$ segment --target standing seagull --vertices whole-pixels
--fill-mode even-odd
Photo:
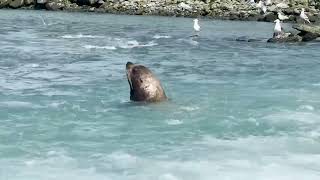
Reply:
[[[274,32],[273,37],[276,38],[280,38],[282,33],[282,28],[280,22],[279,18],[278,20],[277,18],[274,22],[276,23],[274,28]]]
[[[201,28],[200,27],[198,23],[198,19],[194,19],[194,21],[193,19],[194,23],[193,27],[195,32],[199,32]]]
[[[260,8],[260,11],[263,12],[264,15],[267,11],[267,8],[262,0],[260,0],[258,4],[255,6],[258,8]]]
[[[300,14],[300,18],[303,20],[304,24],[306,22],[311,23],[309,20],[308,16],[305,14],[305,10],[303,7]]]
[[[199,36],[199,33],[201,29],[199,24],[198,23],[198,19],[194,19],[193,22],[194,20],[193,30],[194,28],[194,34],[190,37],[195,37]]]

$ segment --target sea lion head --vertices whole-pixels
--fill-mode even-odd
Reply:
[[[126,70],[127,78],[130,88],[130,100],[135,101],[154,102],[158,102],[163,101],[167,99],[166,95],[162,87],[160,82],[152,72],[146,67],[142,65],[138,65],[134,64],[131,62],[127,62],[126,66]]]

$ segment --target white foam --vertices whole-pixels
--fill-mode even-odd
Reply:
[[[260,124],[258,120],[257,122],[257,119],[250,117],[249,119],[248,117],[248,122],[256,123],[254,124],[257,126],[261,125]]]
[[[311,124],[315,124],[320,122],[320,115],[313,111],[309,109],[313,109],[310,107],[306,107],[308,108],[309,111],[305,111],[301,112],[285,110],[267,115],[268,116],[263,117],[264,120],[268,123],[276,124],[281,125],[285,125],[288,123],[292,124],[293,123],[299,124],[302,125]]]
[[[183,124],[183,121],[182,120],[174,119],[169,119],[171,120],[166,120],[166,123],[169,125],[178,125]]]
[[[157,179],[160,180],[179,180],[179,178],[178,178],[173,175],[169,173],[167,173],[162,175]]]
[[[11,108],[40,108],[43,106],[33,104],[29,102],[17,101],[2,101],[4,102],[0,102],[0,107],[3,106]]]
[[[158,44],[153,41],[151,41],[146,44],[141,44],[137,41],[135,40],[131,40],[129,41],[128,41],[123,44],[119,44],[119,47],[124,49],[128,49],[140,47],[150,47],[158,45]]]
[[[127,153],[121,152],[114,152],[107,156],[108,161],[112,162],[112,166],[117,169],[119,169],[135,167],[137,163],[138,159],[137,157]]]
[[[157,35],[159,34],[153,36],[154,39],[167,39],[171,38],[171,36],[165,35]]]
[[[301,110],[305,110],[314,111],[314,107],[310,105],[301,105],[301,107],[300,105],[298,109]]]
[[[16,160],[0,159],[0,164],[7,166],[6,177],[12,177],[13,180],[32,179],[74,179],[81,180],[90,179],[95,180],[104,179],[121,180],[125,179],[132,180],[212,180],[234,180],[238,179],[245,180],[299,180],[303,179],[310,180],[319,180],[320,176],[319,170],[320,166],[319,142],[306,138],[292,137],[288,136],[284,137],[278,136],[275,137],[253,136],[231,139],[219,139],[212,136],[205,136],[193,142],[188,142],[184,147],[177,146],[177,151],[170,151],[171,147],[167,147],[169,151],[163,152],[157,151],[161,154],[165,154],[165,156],[159,157],[156,152],[151,155],[144,155],[143,153],[139,156],[119,151],[109,154],[103,154],[103,152],[91,155],[88,160],[86,156],[80,157],[76,155],[68,156],[68,153],[52,153],[55,155],[44,158],[39,157],[29,165],[23,164]],[[155,147],[143,147],[143,152],[148,152],[148,148],[152,149]],[[187,153],[191,151],[190,157]]]
[[[101,38],[104,36],[100,36],[88,35],[76,34],[78,35],[63,35],[62,38],[69,39],[73,39],[88,38]]]
[[[36,68],[41,66],[40,65],[35,63],[31,64],[27,64],[26,67]]]
[[[47,154],[49,156],[57,155],[58,153],[58,152],[51,150],[53,151],[48,151]]]
[[[113,50],[118,49],[114,46],[100,46],[90,45],[87,45],[83,46],[84,48],[89,49],[100,49]]]
[[[194,111],[199,110],[199,107],[195,106],[194,107],[190,106],[184,106],[180,107],[181,110],[190,111]]]
[[[29,161],[25,161],[25,163],[27,166],[31,166],[35,164],[37,162],[34,160],[27,160]]]
[[[199,42],[194,40],[191,38],[189,39],[179,39],[177,40],[178,42],[187,43],[194,46],[198,46],[199,44]]]

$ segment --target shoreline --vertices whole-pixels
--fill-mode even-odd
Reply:
[[[281,12],[289,18],[283,21],[293,23],[299,22],[299,15],[301,8],[305,8],[311,22],[318,24],[320,23],[320,4],[312,3],[305,4],[305,0],[294,0],[295,4],[287,2],[274,0],[275,1],[267,6],[265,14],[259,7],[259,3],[249,3],[244,0],[207,0],[203,1],[195,0],[196,1],[188,0],[132,0],[128,1],[122,0],[0,0],[0,9],[28,9],[56,11],[77,12],[89,12],[104,13],[124,15],[144,15],[159,16],[182,17],[194,18],[198,17],[211,19],[226,20],[249,21],[255,21],[272,22],[276,19],[278,19],[278,12]]]

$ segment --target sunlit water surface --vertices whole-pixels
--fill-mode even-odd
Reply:
[[[44,11],[17,11],[1,10],[0,16],[0,180],[190,180],[320,180],[320,43],[294,44],[269,44],[263,41],[272,36],[273,23],[219,21],[199,19],[202,30],[198,38],[189,38],[192,33],[192,19],[163,17],[121,16],[102,14],[50,12]],[[129,88],[125,74],[126,61],[143,64],[151,69],[161,80],[167,94],[170,98],[169,102],[151,105],[129,102]],[[260,39],[262,42],[237,42],[236,38],[243,36]]]

